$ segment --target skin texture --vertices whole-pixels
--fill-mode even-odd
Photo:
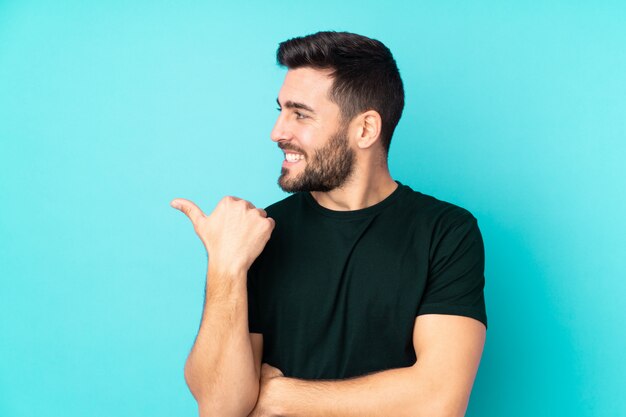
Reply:
[[[386,370],[351,379],[331,381],[309,381],[285,377],[279,369],[262,363],[263,335],[248,332],[247,311],[246,272],[268,240],[274,225],[264,211],[243,200],[226,197],[209,217],[189,200],[177,199],[171,203],[190,218],[209,255],[206,299],[201,327],[185,367],[185,378],[198,403],[201,416],[422,416],[436,417],[462,416],[465,412],[485,341],[485,326],[478,321],[467,317],[431,314],[418,316],[414,324],[413,342],[417,360],[413,366]],[[380,114],[373,110],[365,111],[343,125],[338,106],[327,98],[332,82],[328,71],[300,68],[288,71],[278,97],[280,112],[270,138],[283,150],[304,155],[297,163],[283,163],[279,184],[286,189],[308,189],[319,204],[333,210],[356,210],[376,204],[391,194],[398,186],[389,174],[386,155],[379,140],[381,128]],[[351,155],[350,169],[337,170],[328,175],[329,170],[318,168],[330,159],[345,161],[346,155]],[[340,184],[329,190],[319,186],[315,192],[312,182],[323,180]],[[340,139],[343,148],[333,150]]]

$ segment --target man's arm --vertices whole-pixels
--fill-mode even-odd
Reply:
[[[482,323],[472,318],[450,315],[428,314],[416,317],[413,338],[417,360],[414,366],[387,370],[355,378],[335,381],[305,380],[281,377],[272,379],[267,388],[273,390],[271,397],[280,399],[271,410],[276,415],[288,417],[333,417],[398,416],[459,417],[464,415],[483,349],[486,331]]]
[[[192,222],[195,230],[205,246],[209,257],[204,308],[199,331],[186,363],[184,373],[189,388],[197,402],[200,416],[238,417],[245,416],[254,408],[259,393],[260,361],[263,336],[250,334],[248,326],[247,272],[267,242],[274,227],[274,221],[268,217],[264,210],[255,208],[250,202],[232,197],[226,197],[219,202],[212,214],[208,217],[191,201],[180,199],[173,200],[171,205],[186,214]]]
[[[259,391],[259,376],[254,359],[247,319],[246,273],[229,275],[213,272],[209,266],[205,303],[200,328],[192,349],[187,359],[184,370],[185,378],[190,390],[198,404],[200,416],[244,416],[254,407]]]

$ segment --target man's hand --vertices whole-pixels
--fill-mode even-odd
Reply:
[[[261,252],[269,239],[275,224],[274,220],[268,217],[266,212],[260,208],[256,208],[251,202],[234,197],[228,196],[220,200],[213,212],[208,216],[203,213],[201,209],[192,202],[181,198],[174,199],[170,202],[171,206],[183,212],[191,221],[197,234],[203,243],[209,256],[211,267],[223,272],[240,271],[247,271],[251,265]]]
[[[277,379],[284,376],[280,370],[266,363],[262,364],[261,372],[259,396],[255,407],[247,417],[275,417],[279,416],[277,408],[280,400],[280,396],[276,391],[276,385]]]

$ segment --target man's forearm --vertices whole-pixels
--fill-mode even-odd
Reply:
[[[204,308],[201,325],[193,347],[185,366],[185,376],[187,383],[199,406],[200,415],[238,416],[247,415],[253,408],[258,396],[259,388],[259,378],[255,367],[248,326],[246,272],[228,273],[217,272],[209,267]]]
[[[305,380],[290,378],[277,378],[275,388],[282,401],[276,410],[277,414],[286,417],[330,417],[409,416],[413,417],[462,416],[467,404],[450,402],[443,394],[445,390],[434,381],[428,379],[426,373],[414,366],[411,367],[391,369],[355,378],[331,381],[319,380]]]

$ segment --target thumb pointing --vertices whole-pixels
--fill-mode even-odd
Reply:
[[[175,199],[170,202],[170,206],[174,208],[179,210],[181,209],[181,205],[179,200]]]
[[[192,201],[180,198],[176,198],[170,202],[171,206],[181,211],[195,224],[203,217],[205,216],[201,209],[196,205]]]

